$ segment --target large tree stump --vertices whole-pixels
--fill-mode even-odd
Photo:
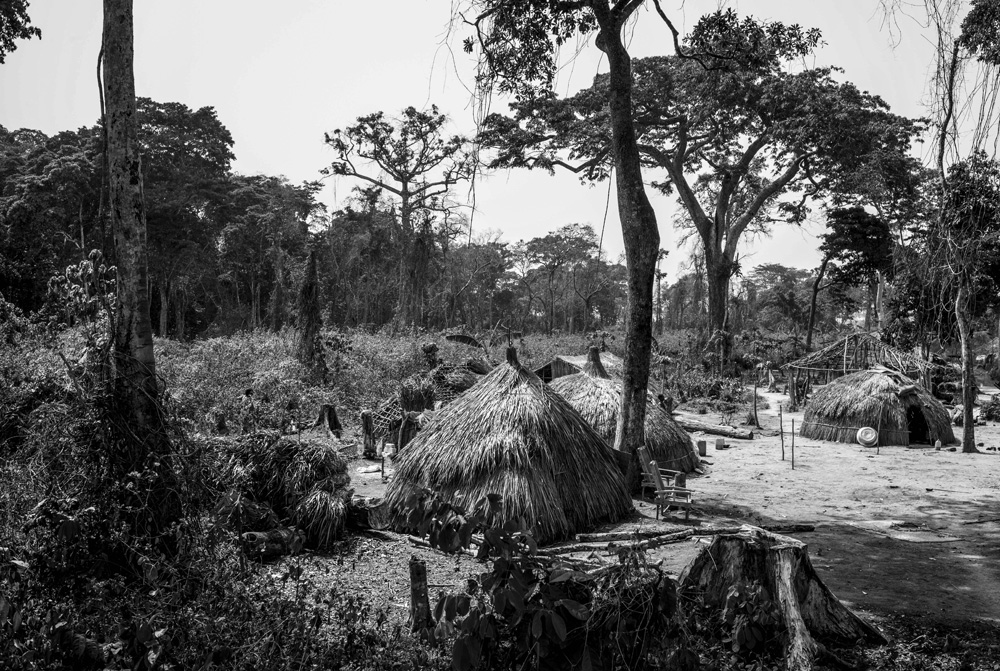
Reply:
[[[420,632],[427,629],[431,624],[426,567],[425,562],[414,555],[409,560],[410,582],[410,594],[411,598],[410,609],[410,618],[411,632]]]
[[[871,644],[884,644],[889,641],[880,631],[860,618],[840,602],[825,585],[812,567],[805,544],[795,539],[767,532],[757,527],[743,526],[737,534],[719,536],[701,552],[679,578],[680,594],[688,598],[700,598],[710,607],[725,608],[728,591],[735,585],[758,583],[765,587],[777,603],[786,633],[785,658],[788,671],[807,671],[814,668],[816,661],[828,661],[839,665],[843,664],[827,649],[826,645],[852,646],[860,640]]]
[[[377,454],[374,432],[374,422],[371,410],[363,410],[360,415],[363,438],[363,455],[368,458],[374,458]]]
[[[332,436],[338,439],[341,438],[343,429],[335,408],[332,404],[321,404],[318,416],[312,427],[322,427],[326,432],[328,437]]]

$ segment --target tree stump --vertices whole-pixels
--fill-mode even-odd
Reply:
[[[805,544],[795,539],[767,532],[757,527],[743,526],[737,534],[718,536],[681,575],[679,582],[681,597],[702,599],[706,605],[721,609],[725,607],[729,590],[737,584],[760,584],[769,591],[777,605],[786,634],[785,651],[786,668],[790,671],[806,671],[814,668],[817,661],[825,661],[840,665],[844,664],[826,648],[826,644],[850,646],[860,641],[880,645],[889,642],[884,635],[841,603],[825,585],[812,567]]]
[[[322,404],[320,408],[318,417],[312,427],[323,427],[326,431],[328,437],[332,436],[340,439],[342,435],[342,426],[339,420],[335,407],[331,404]]]
[[[410,613],[411,632],[420,632],[430,628],[430,613],[426,567],[425,562],[412,554],[409,562],[410,580],[410,594],[411,598]]]
[[[376,448],[374,432],[374,422],[371,410],[363,410],[360,415],[362,428],[363,440],[363,455],[368,458],[374,458],[377,452]]]
[[[397,451],[401,451],[406,445],[416,437],[420,427],[419,412],[410,412],[404,411],[398,434],[397,443]]]

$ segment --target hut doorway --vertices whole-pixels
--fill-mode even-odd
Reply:
[[[929,428],[921,406],[918,404],[913,404],[908,406],[906,410],[907,424],[907,429],[909,433],[909,444],[930,444]]]

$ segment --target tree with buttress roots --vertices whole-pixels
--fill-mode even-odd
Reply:
[[[632,118],[639,164],[658,178],[651,183],[660,193],[676,195],[685,215],[681,222],[695,231],[705,259],[710,330],[726,332],[731,277],[739,272],[738,253],[740,243],[748,234],[766,234],[774,222],[802,223],[808,212],[807,203],[831,195],[858,173],[870,174],[888,163],[887,155],[904,157],[920,124],[892,113],[881,99],[837,79],[836,68],[795,69],[792,64],[812,54],[820,42],[820,31],[738,17],[731,9],[703,17],[673,55],[638,59],[632,63]],[[615,165],[612,113],[608,100],[612,75],[599,74],[591,87],[564,99],[551,94],[515,100],[510,116],[495,114],[487,118],[481,140],[497,149],[494,166],[572,170],[585,181],[606,179]]]

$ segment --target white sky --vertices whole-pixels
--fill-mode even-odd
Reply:
[[[332,160],[332,151],[323,144],[323,133],[352,123],[358,117],[381,109],[391,116],[410,104],[421,108],[433,103],[454,119],[454,132],[473,132],[470,92],[472,60],[460,50],[460,39],[468,33],[459,25],[450,51],[445,34],[452,0],[384,0],[375,3],[338,0],[135,0],[136,93],[162,102],[182,102],[193,109],[212,105],[234,136],[235,170],[249,174],[281,174],[296,182],[320,178],[318,171]],[[101,39],[101,0],[31,0],[29,12],[44,38],[20,43],[0,69],[0,124],[10,129],[33,128],[48,134],[94,124],[100,115],[95,66]],[[893,35],[883,24],[877,0],[806,2],[799,0],[745,0],[728,3],[741,13],[822,29],[825,44],[811,65],[838,65],[845,70],[843,77],[884,98],[899,115],[919,116],[932,49],[920,24],[907,18]],[[608,186],[584,187],[571,174],[518,171],[499,172],[476,184],[475,230],[496,229],[509,241],[538,236],[568,223],[589,223],[601,232]],[[815,236],[820,224],[802,228],[780,227],[773,237],[744,245],[744,267],[773,262],[800,268],[818,265]],[[670,52],[669,35],[649,4],[635,23],[630,49],[634,57]],[[600,66],[600,51],[587,44],[578,58],[561,72],[557,90],[565,95],[588,85]],[[677,250],[678,236],[671,225],[675,204],[668,198],[654,197],[663,247],[672,251],[665,268],[673,281],[686,252]],[[685,29],[717,6],[716,2],[666,0],[663,5]],[[605,247],[615,257],[623,250],[613,193],[606,224]],[[342,205],[354,183],[328,180],[320,198],[333,210]]]

